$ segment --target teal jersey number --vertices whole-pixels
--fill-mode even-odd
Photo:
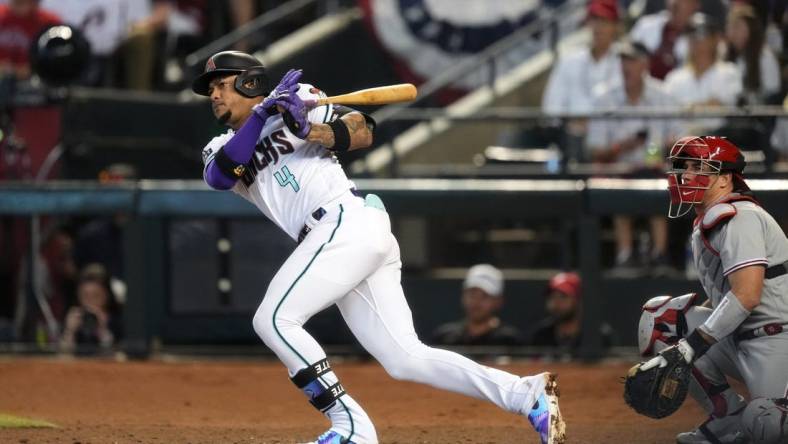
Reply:
[[[292,186],[293,190],[297,192],[301,189],[294,175],[290,171],[286,165],[279,171],[275,171],[274,175],[277,181],[280,186],[285,187],[288,185]]]

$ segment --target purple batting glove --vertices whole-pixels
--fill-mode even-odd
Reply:
[[[305,139],[311,130],[311,124],[308,119],[309,108],[303,100],[294,92],[281,97],[276,101],[276,105],[283,108],[283,120],[292,133],[301,139]]]
[[[276,105],[276,101],[281,98],[298,90],[298,81],[301,77],[303,72],[299,68],[298,70],[290,69],[283,77],[279,83],[263,101],[253,107],[253,111],[265,119],[269,116],[277,113]]]

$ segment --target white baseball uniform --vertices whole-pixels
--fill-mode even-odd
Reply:
[[[383,208],[351,193],[353,187],[333,154],[322,146],[299,139],[288,130],[278,114],[268,119],[260,134],[256,150],[244,176],[231,190],[255,205],[296,241],[306,225],[309,231],[273,278],[253,319],[254,329],[268,347],[272,349],[287,367],[291,377],[326,358],[325,352],[303,326],[313,315],[334,304],[338,306],[344,319],[357,339],[385,368],[392,377],[422,383],[489,401],[510,412],[527,413],[544,388],[545,380],[540,376],[521,377],[478,364],[458,354],[424,345],[415,334],[411,313],[400,285],[401,267],[399,246],[391,231],[389,217]],[[349,395],[343,393],[326,413],[332,422],[332,429],[358,444],[377,443],[375,429],[365,412]],[[339,117],[330,104],[312,109],[308,117],[312,123],[325,123]],[[206,164],[234,133],[229,132],[210,141],[203,153]],[[321,375],[320,380],[326,389],[337,383],[337,376],[332,371]],[[304,99],[317,98],[303,83],[297,93]]]

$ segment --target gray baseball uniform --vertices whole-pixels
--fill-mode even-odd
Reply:
[[[714,308],[731,288],[727,276],[732,272],[750,266],[763,266],[773,271],[788,261],[788,239],[774,219],[756,203],[739,194],[733,194],[724,201],[712,207],[696,222],[692,235],[693,252],[701,283]],[[725,384],[725,374],[739,379],[747,385],[751,397],[781,397],[786,395],[785,390],[788,379],[788,299],[788,274],[783,272],[764,280],[760,303],[734,334],[714,345],[707,354],[696,362],[696,368],[714,384]],[[754,330],[758,333],[754,337],[746,338],[741,337]],[[690,331],[701,324],[688,322]]]

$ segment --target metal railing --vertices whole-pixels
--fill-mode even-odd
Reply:
[[[219,313],[213,318],[200,317],[192,319],[172,317],[167,306],[167,268],[165,258],[166,222],[169,218],[194,216],[217,218],[263,217],[254,207],[241,199],[212,191],[199,181],[143,181],[120,186],[101,186],[94,183],[65,183],[61,182],[0,184],[0,215],[79,214],[110,214],[123,211],[131,216],[125,235],[125,260],[129,294],[124,312],[127,337],[125,342],[128,352],[135,354],[149,354],[153,338],[158,337],[166,326],[177,324],[178,330],[198,331],[195,322],[204,327],[204,331],[219,331],[242,318]],[[555,218],[572,221],[577,227],[577,243],[580,254],[578,270],[584,278],[584,337],[582,355],[589,358],[600,357],[602,352],[599,324],[604,318],[603,306],[625,299],[636,306],[641,300],[602,292],[605,284],[601,275],[601,247],[600,218],[615,214],[664,215],[667,197],[665,180],[609,180],[605,179],[529,181],[519,180],[401,180],[357,180],[359,189],[380,194],[393,217],[411,216],[430,217],[436,216],[461,217],[471,214],[483,214],[487,217],[513,217],[522,219]],[[788,208],[784,204],[788,191],[788,180],[748,180],[749,184],[765,207],[777,216],[788,216]]]
[[[321,0],[290,0],[257,17],[251,21],[237,28],[225,35],[215,40],[187,55],[185,63],[188,68],[194,68],[209,57],[215,53],[229,48],[236,43],[259,32],[276,23],[291,16],[309,6],[321,2]],[[326,10],[331,10],[339,7],[337,0],[328,1],[322,0],[326,5]]]
[[[633,118],[656,119],[680,119],[720,117],[738,118],[775,117],[788,117],[788,110],[782,106],[770,105],[752,105],[740,107],[726,106],[688,108],[683,106],[650,108],[644,107],[623,107],[604,109],[599,109],[589,112],[559,113],[547,113],[540,107],[489,107],[480,109],[469,115],[448,114],[444,108],[404,108],[386,117],[387,120],[410,121],[420,121],[438,118],[450,121],[469,122],[487,122],[494,121],[510,123],[514,122],[521,123],[525,121],[564,119],[628,119]]]

